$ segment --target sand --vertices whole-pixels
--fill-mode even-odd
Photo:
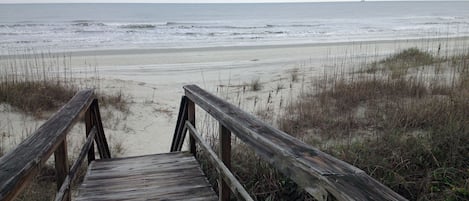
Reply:
[[[317,44],[237,47],[148,49],[93,50],[64,53],[70,56],[72,74],[75,79],[83,81],[99,78],[99,90],[106,93],[124,92],[130,102],[128,113],[103,108],[105,131],[114,147],[117,143],[125,147],[122,155],[127,156],[168,152],[174,130],[180,99],[184,92],[182,86],[188,84],[196,84],[257,115],[262,115],[263,111],[271,111],[278,114],[288,101],[292,101],[305,84],[303,80],[308,80],[312,77],[319,77],[338,68],[349,68],[358,63],[371,61],[409,47],[416,47],[444,55],[467,49],[469,42],[468,38],[360,42]],[[2,141],[4,149],[13,146],[25,132],[20,129],[12,129],[16,125],[27,124],[37,126],[38,122],[17,114],[6,106],[2,106],[0,122],[2,129],[14,134],[3,134],[17,138]],[[83,129],[75,129],[72,137],[69,141],[74,144],[81,144]],[[263,87],[258,91],[251,91],[248,84],[258,79]],[[299,75],[297,80],[292,80],[293,73]],[[275,123],[274,117],[270,123]]]

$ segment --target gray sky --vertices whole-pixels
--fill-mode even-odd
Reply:
[[[247,3],[270,2],[327,2],[348,1],[360,1],[358,0],[0,0],[0,3]],[[369,1],[384,1],[382,0],[366,0]],[[396,0],[389,0],[392,1]]]

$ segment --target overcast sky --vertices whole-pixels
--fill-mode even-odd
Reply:
[[[0,0],[0,3],[247,3],[270,2],[327,2],[348,1],[360,1],[358,0]],[[366,0],[369,1],[385,1],[383,0]],[[392,1],[394,0],[389,0]]]
[[[251,3],[258,2],[315,2],[318,0],[0,0],[0,3],[60,3],[75,3],[79,2],[86,3],[99,3],[97,2],[104,3],[145,3],[222,3],[253,2]],[[340,0],[323,0],[328,1],[334,2]],[[357,0],[341,0],[344,1],[359,1]]]

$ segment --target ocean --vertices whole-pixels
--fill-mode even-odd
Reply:
[[[315,3],[275,3],[253,4],[0,4],[0,53],[15,51],[21,49],[33,49],[43,51],[70,51],[112,49],[132,49],[136,48],[153,49],[205,47],[242,46],[295,44],[384,40],[453,37],[469,36],[469,2],[429,1],[427,2],[355,2]]]

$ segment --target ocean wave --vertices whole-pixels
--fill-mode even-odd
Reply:
[[[269,28],[273,26],[274,25],[262,25],[256,26],[244,25],[246,26],[241,25],[235,26],[237,25],[227,25],[215,23],[203,23],[183,22],[167,22],[166,21],[165,26],[170,27],[182,29],[205,28],[203,29],[250,29]]]
[[[185,35],[192,36],[201,35],[199,33],[191,32],[187,32],[185,33],[183,34]]]
[[[38,43],[39,41],[25,40],[22,40],[18,41],[14,41],[14,43],[19,44],[25,44]]]
[[[417,25],[469,25],[469,22],[465,21],[446,21],[444,22],[429,22],[417,23]]]
[[[441,16],[436,18],[439,20],[443,20],[448,21],[455,20],[456,18],[456,16]]]
[[[249,35],[252,33],[243,33],[236,32],[229,34],[233,36],[244,35]]]
[[[74,20],[70,22],[74,23],[78,23],[89,22],[94,22],[91,20]]]
[[[287,32],[281,31],[265,31],[265,33],[270,34],[284,34]]]
[[[202,23],[183,22],[166,22],[165,25],[167,26],[182,25],[197,25]]]
[[[0,35],[6,36],[10,36],[20,35],[22,34],[18,33],[6,32],[4,33],[0,33]]]
[[[129,29],[152,29],[156,28],[156,25],[152,24],[126,24],[128,25],[123,25],[119,26],[120,28]]]
[[[291,24],[293,25],[289,25],[289,27],[318,27],[326,25],[324,24]]]
[[[78,33],[105,33],[109,31],[101,30],[77,30],[73,32]]]
[[[257,36],[254,36],[250,37],[236,37],[233,39],[240,40],[256,40],[263,39],[263,37]]]
[[[22,24],[24,23],[21,23],[17,24],[0,24],[0,28],[6,27],[8,28],[25,27],[31,27],[44,26],[48,26],[47,24],[42,24],[32,23]],[[48,25],[50,26],[52,25]]]
[[[74,23],[71,25],[76,26],[86,27],[91,26],[106,26],[106,24],[98,22],[77,22],[79,23]]]
[[[288,32],[284,31],[265,31],[261,32],[234,32],[229,34],[229,35],[234,36],[242,36],[259,35],[275,35],[284,34],[288,34]]]
[[[183,32],[185,33],[180,33],[176,35],[192,36],[206,36],[215,37],[219,35],[223,35],[223,34],[212,32],[207,32],[209,33],[205,32]]]

